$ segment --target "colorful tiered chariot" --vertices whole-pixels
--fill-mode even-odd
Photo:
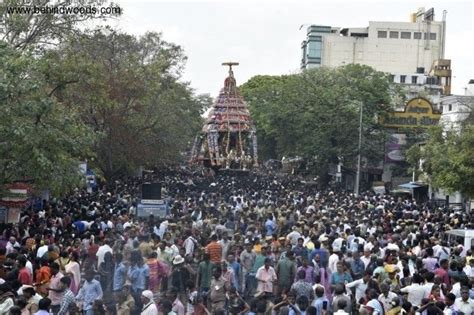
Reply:
[[[232,69],[232,67],[239,64],[235,62],[226,62],[221,65],[229,66],[229,76],[224,80],[224,85],[214,103],[209,113],[201,132],[195,139],[191,154],[191,164],[198,164],[215,169],[242,170],[247,171],[258,166],[257,143],[256,131],[246,103],[238,90]]]

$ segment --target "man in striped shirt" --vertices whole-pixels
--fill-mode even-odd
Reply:
[[[222,257],[222,248],[220,244],[216,241],[218,240],[217,235],[213,234],[211,238],[211,242],[207,245],[205,249],[206,251],[210,256],[210,261],[215,264],[220,264]]]

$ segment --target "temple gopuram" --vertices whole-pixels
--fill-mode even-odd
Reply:
[[[221,65],[229,66],[229,74],[224,82],[224,86],[221,90],[212,107],[205,122],[201,132],[195,139],[191,154],[191,164],[197,164],[217,170],[217,169],[238,170],[247,171],[258,166],[257,143],[256,131],[248,109],[248,106],[239,92],[233,72],[231,67],[239,64],[235,62],[226,62]]]

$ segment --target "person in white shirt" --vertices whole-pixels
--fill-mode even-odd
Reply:
[[[275,271],[273,267],[270,266],[271,262],[270,258],[265,258],[264,265],[265,266],[260,267],[257,272],[255,277],[258,282],[257,291],[257,292],[261,293],[260,292],[272,294],[273,292],[273,286],[277,279],[277,276]]]
[[[468,260],[466,263],[466,265],[463,269],[463,272],[470,278],[474,278],[474,258],[471,258],[469,262]]]
[[[364,264],[366,270],[371,261],[371,251],[367,248],[367,244],[365,247],[364,245],[364,253],[361,259]]]
[[[450,255],[450,249],[444,241],[443,243],[439,244],[439,243],[433,247],[435,257],[439,259],[437,260],[440,261],[443,259],[449,259]]]
[[[474,300],[469,297],[469,288],[467,287],[462,287],[461,292],[461,297],[456,299],[454,304],[454,308],[459,312],[461,312],[464,314],[474,314]]]
[[[98,248],[98,250],[96,254],[98,261],[98,267],[104,261],[104,257],[107,252],[109,252],[112,254],[113,254],[113,250],[109,245],[110,241],[108,239],[104,239],[104,244]]]
[[[365,291],[367,290],[369,282],[371,278],[371,276],[370,272],[364,274],[363,278],[348,283],[346,286],[347,289],[355,288],[355,297],[356,303],[360,303],[358,302],[365,297]]]
[[[451,293],[449,293],[446,295],[445,302],[446,305],[443,311],[443,314],[446,315],[452,315],[457,313],[456,309],[454,304],[456,299],[455,295]]]
[[[379,286],[381,291],[383,293],[379,295],[378,300],[382,303],[385,312],[389,311],[393,306],[391,302],[399,296],[395,293],[390,291],[390,287],[387,283],[383,283]]]
[[[369,293],[370,300],[367,302],[366,306],[369,310],[373,310],[371,314],[383,315],[385,314],[383,305],[382,304],[378,299],[377,301],[377,292],[373,289],[371,289]]]
[[[20,245],[16,240],[16,238],[12,236],[13,237],[10,237],[9,241],[6,245],[6,253],[7,255],[11,253],[15,252],[15,248],[19,248],[20,246]]]
[[[37,254],[37,258],[41,258],[45,255],[48,250],[49,244],[49,240],[44,240],[44,245],[40,246],[38,249]]]
[[[418,274],[414,274],[413,277],[413,284],[403,288],[400,291],[403,293],[408,293],[408,297],[407,299],[412,305],[416,307],[420,307],[421,305],[422,299],[424,298],[425,294],[425,288],[422,284],[423,282],[423,278],[422,276]]]
[[[299,238],[301,238],[301,234],[297,231],[295,225],[293,228],[293,231],[288,234],[286,238],[291,242],[292,246],[296,246]]]
[[[193,256],[194,255],[194,251],[197,243],[197,241],[193,236],[191,231],[188,231],[187,234],[188,237],[185,240],[183,244],[183,245],[185,249],[185,254],[186,256],[189,255]]]
[[[142,310],[140,314],[143,315],[158,315],[158,310],[155,302],[154,301],[153,293],[149,290],[145,290],[144,292],[143,290],[141,297],[143,305],[143,306]]]
[[[342,248],[343,242],[344,240],[345,239],[339,236],[333,241],[334,242],[330,245],[332,245],[332,248]]]
[[[331,274],[335,272],[336,272],[337,268],[336,266],[339,261],[340,248],[336,247],[334,248],[333,249],[333,253],[329,256],[328,263],[328,269]]]

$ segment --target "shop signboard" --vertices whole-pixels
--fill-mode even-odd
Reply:
[[[383,117],[381,117],[381,124],[388,128],[427,128],[434,125],[437,125],[441,117],[441,113],[434,110],[432,104],[427,100],[423,98],[414,98],[407,102],[404,111],[394,111],[389,113]]]

